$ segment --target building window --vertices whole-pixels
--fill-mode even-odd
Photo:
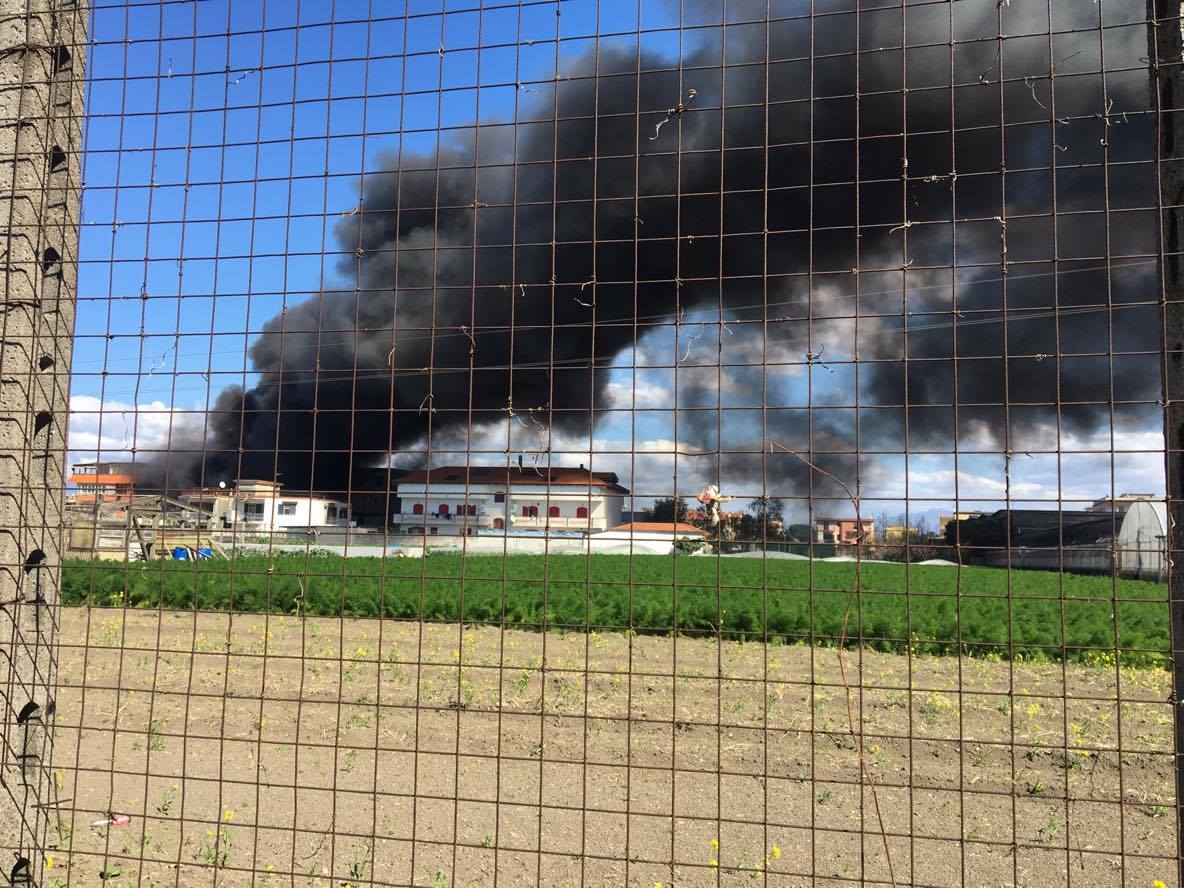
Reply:
[[[498,492],[494,494],[494,503],[505,503],[505,492]]]
[[[577,508],[575,517],[585,519],[588,517],[588,507],[581,506]]]
[[[422,515],[424,511],[424,507],[422,503],[415,503],[413,506],[413,514],[418,515]]]
[[[500,517],[494,519],[493,524],[494,529],[504,529],[504,520]]]
[[[548,509],[548,517],[555,518],[560,517],[560,508],[557,506],[550,506]]]
[[[437,535],[438,533],[438,527],[431,527],[430,530],[430,534],[433,535]]]
[[[441,515],[449,515],[449,508],[448,504],[444,503],[438,505],[437,513]]]
[[[246,521],[263,521],[263,502],[248,502],[244,504],[243,514]]]
[[[297,503],[285,501],[279,503],[277,511],[278,515],[295,515],[297,511]]]

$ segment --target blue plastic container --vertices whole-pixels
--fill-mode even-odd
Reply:
[[[175,547],[172,551],[172,556],[173,560],[189,560],[190,557],[188,549],[181,547]]]
[[[213,552],[212,548],[206,547],[197,548],[197,558],[200,560],[209,559],[213,559]]]

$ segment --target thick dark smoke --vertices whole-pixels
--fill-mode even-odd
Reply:
[[[1085,30],[1048,39],[1044,4],[966,1],[907,14],[907,60],[898,8],[688,32],[680,61],[608,41],[567,63],[558,80],[521,89],[517,125],[482,124],[444,137],[435,153],[391,157],[384,173],[365,176],[357,210],[336,223],[340,275],[357,286],[328,290],[272,319],[250,353],[259,384],[223,391],[190,453],[167,454],[168,486],[275,475],[289,488],[345,490],[361,468],[434,435],[518,420],[586,439],[606,402],[607,366],[659,324],[686,321],[680,341],[711,371],[681,375],[679,436],[706,450],[750,449],[733,470],[751,479],[776,474],[784,491],[805,477],[797,460],[762,458],[770,439],[796,449],[855,451],[854,410],[815,410],[812,440],[799,410],[770,409],[720,440],[718,406],[730,406],[714,364],[753,363],[723,372],[727,385],[771,393],[792,374],[812,373],[821,407],[838,391],[861,408],[859,450],[903,450],[908,447],[951,451],[957,435],[1014,447],[1060,416],[1064,429],[1089,430],[1110,418],[1110,399],[1155,399],[1158,389],[1155,355],[1110,358],[1110,352],[1156,350],[1155,266],[1145,259],[1115,259],[1108,277],[1103,257],[1154,252],[1154,213],[1117,212],[1155,204],[1143,29],[1108,31],[1103,79],[1094,2],[1056,3],[1055,28]],[[819,462],[850,478],[854,457],[822,456]],[[706,336],[691,342],[703,318],[713,321]],[[1112,161],[1107,189],[1101,162]]]

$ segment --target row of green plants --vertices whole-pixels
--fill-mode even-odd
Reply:
[[[618,630],[652,634],[698,634],[740,639],[835,644],[843,634],[852,642],[885,651],[1107,662],[1117,653],[1125,665],[1158,665],[1167,661],[1168,621],[1166,586],[1149,582],[1030,571],[889,564],[857,565],[850,563],[638,556],[482,556],[436,555],[427,559],[343,558],[331,555],[279,555],[203,561],[139,564],[69,561],[62,570],[63,604],[443,621],[565,631]]]

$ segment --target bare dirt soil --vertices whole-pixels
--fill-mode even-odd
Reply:
[[[55,754],[61,804],[58,846],[43,885],[187,886],[538,885],[641,886],[905,884],[936,886],[1177,886],[1170,678],[1162,671],[846,652],[847,692],[836,649],[613,634],[544,634],[419,623],[63,607]],[[91,827],[110,812],[131,815],[127,826]]]

